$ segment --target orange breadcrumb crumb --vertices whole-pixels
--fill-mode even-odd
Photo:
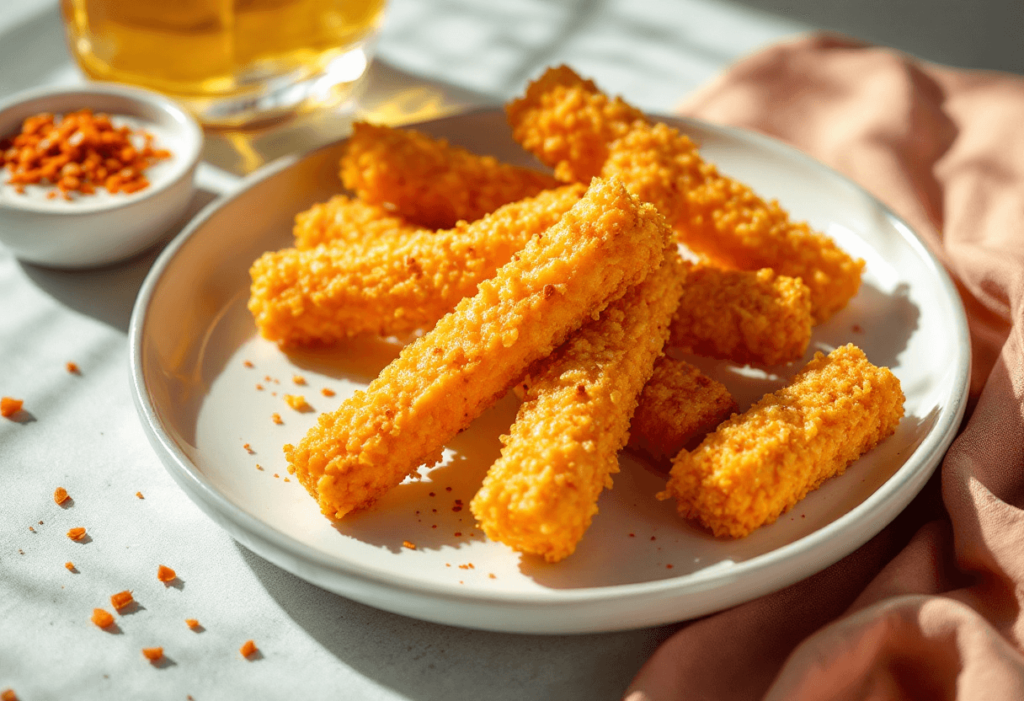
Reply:
[[[336,392],[329,388],[324,388],[321,390],[321,394],[326,397],[331,397],[335,396]]]
[[[0,692],[0,701],[19,701],[17,696],[13,689],[8,688]]]
[[[298,375],[294,375],[292,379],[294,384],[299,385],[307,385],[306,381],[304,377]]]
[[[290,470],[316,499],[325,515],[339,519],[352,510],[368,506],[422,465],[435,463],[441,458],[443,445],[462,430],[510,387],[533,361],[546,356],[581,324],[646,276],[662,260],[665,223],[651,205],[639,205],[619,182],[595,180],[582,200],[541,236],[536,237],[491,279],[480,282],[477,294],[460,302],[454,312],[443,317],[431,331],[406,347],[363,392],[357,392],[334,412],[323,414],[298,446],[285,445]]]
[[[264,254],[250,269],[252,281],[249,308],[263,337],[285,345],[333,342],[364,331],[386,335],[431,327],[466,297],[474,295],[480,282],[489,278],[532,238],[554,225],[578,201],[585,188],[576,186],[545,192],[531,199],[511,203],[471,225],[461,221],[454,229],[436,232],[426,231],[404,237],[400,243],[372,240],[310,250],[289,249]]]
[[[387,204],[394,212],[414,223],[430,228],[450,228],[460,221],[474,221],[505,204],[535,195],[558,184],[553,178],[536,171],[501,163],[491,156],[479,156],[412,130],[402,130],[356,122],[341,164],[341,177],[346,188],[357,193],[361,201],[377,205]]]
[[[650,125],[643,114],[617,98],[611,99],[601,93],[593,82],[583,79],[564,66],[550,70],[528,87],[524,97],[506,106],[515,139],[553,168],[560,180],[584,180],[598,173],[603,177],[620,177],[628,186],[639,173],[648,178],[641,192],[633,191],[640,199],[654,203],[676,228],[678,237],[692,249],[723,267],[750,270],[773,268],[779,274],[802,279],[811,291],[812,312],[816,322],[823,322],[846,304],[858,290],[864,261],[851,259],[828,237],[811,229],[806,223],[792,221],[776,201],[766,202],[748,187],[719,173],[714,165],[703,160],[691,139],[664,124]],[[649,179],[651,172],[661,178]]]
[[[253,640],[249,639],[240,647],[240,652],[243,657],[248,657],[257,651],[257,648]]]
[[[68,373],[75,374],[80,374],[80,367],[75,363],[70,361],[66,363],[66,369]]]
[[[19,135],[0,141],[0,167],[6,166],[10,174],[8,183],[16,186],[47,183],[55,185],[67,200],[71,191],[85,195],[95,194],[96,188],[103,187],[111,193],[123,192],[128,194],[148,187],[149,183],[143,172],[156,162],[170,157],[170,151],[153,148],[153,136],[144,130],[133,130],[128,126],[115,127],[107,114],[95,114],[88,107],[58,119],[52,114],[44,113],[24,119]],[[133,138],[143,140],[142,144],[133,144]]]
[[[2,397],[0,400],[0,416],[8,418],[19,412],[23,406],[23,400],[11,398],[12,397]]]
[[[86,534],[86,529],[83,527],[76,527],[70,529],[67,533],[67,537],[73,540],[77,541],[82,539]]]
[[[167,583],[171,582],[176,578],[176,574],[174,570],[163,565],[159,565],[157,575],[157,579],[162,582]]]
[[[59,505],[64,503],[69,497],[69,495],[65,488],[59,487],[55,489],[53,497],[55,502]]]
[[[185,619],[186,624],[190,629],[194,630],[200,627],[199,620],[192,618],[188,618],[190,619]]]
[[[313,410],[302,395],[293,395],[285,394],[284,397],[285,401],[292,409],[301,413],[308,412]]]
[[[762,525],[771,523],[831,476],[841,474],[848,465],[894,432],[903,414],[904,397],[898,379],[887,369],[873,366],[860,349],[851,344],[833,350],[827,357],[820,353],[785,387],[765,397],[743,414],[737,414],[720,426],[692,452],[684,450],[675,458],[666,490],[658,495],[658,499],[677,498],[679,514],[698,520],[718,536],[743,537]]]
[[[91,620],[94,624],[101,628],[106,628],[114,623],[114,619],[111,613],[99,608],[95,608]]]
[[[280,425],[284,423],[279,413],[275,412],[271,416],[273,423]]]
[[[115,594],[110,597],[111,603],[115,609],[119,611],[128,606],[134,601],[131,591],[127,590]]]
[[[144,499],[144,498],[143,494],[139,491],[137,491],[135,495],[136,495],[138,499]]]
[[[75,565],[70,561],[69,561],[65,563],[65,568],[70,571],[73,572],[75,571]]]
[[[523,381],[525,397],[507,437],[502,437],[501,457],[491,466],[470,507],[485,535],[518,551],[541,555],[549,562],[557,562],[572,554],[597,512],[597,500],[602,490],[612,486],[612,475],[619,471],[618,453],[626,444],[631,415],[667,339],[669,324],[680,294],[679,256],[667,225],[663,229],[668,247],[664,264],[574,335],[552,355],[536,364]]]
[[[151,662],[158,662],[163,656],[163,647],[153,647],[151,648],[143,648],[142,651],[143,655]]]
[[[668,462],[685,447],[692,447],[736,410],[737,405],[724,385],[708,377],[688,363],[665,356],[655,366],[654,373],[642,393],[630,426],[629,448],[647,455],[657,463]]]
[[[248,360],[244,360],[243,362],[243,366],[247,368],[253,368],[254,364],[250,361]]]
[[[404,540],[406,541],[403,541],[403,546],[408,549],[414,550],[416,549],[416,545],[408,540]]]

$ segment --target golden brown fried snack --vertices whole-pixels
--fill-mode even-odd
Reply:
[[[290,470],[318,501],[324,515],[340,518],[352,510],[367,506],[424,464],[433,464],[441,458],[443,446],[515,383],[531,363],[547,355],[594,314],[598,313],[661,263],[668,227],[653,207],[636,202],[620,183],[595,180],[583,199],[542,236],[536,237],[492,279],[482,282],[476,295],[463,301],[424,336],[407,346],[364,391],[357,392],[336,411],[322,415],[298,446],[284,446]]]
[[[762,525],[771,523],[831,476],[841,474],[848,465],[894,432],[903,414],[904,397],[898,380],[889,370],[872,365],[861,350],[850,343],[825,356],[820,353],[786,387],[766,396],[746,412],[727,420],[693,452],[682,450],[674,461],[666,489],[657,498],[676,497],[680,515],[698,520],[718,536],[743,537]]]
[[[297,249],[310,249],[322,244],[329,244],[337,242],[367,242],[384,237],[395,237],[425,231],[423,227],[417,226],[379,206],[352,199],[339,194],[324,203],[317,204],[296,215],[293,232]]]
[[[470,507],[481,528],[490,539],[500,541],[518,551],[540,555],[552,563],[571,555],[597,512],[597,499],[603,489],[612,485],[611,475],[618,472],[618,453],[627,442],[630,419],[645,383],[651,376],[668,334],[668,324],[679,295],[678,254],[673,244],[661,266],[574,335],[552,355],[536,364],[522,384],[525,400],[504,443],[501,457],[493,464]]]
[[[703,374],[699,369],[681,360],[663,356],[655,365],[652,377],[644,388],[630,426],[629,448],[650,457],[656,464],[666,464],[683,449],[696,447],[699,442],[737,409],[736,403],[725,386]]]
[[[663,124],[650,125],[640,112],[620,101],[603,95],[591,81],[585,81],[564,66],[550,70],[527,89],[526,96],[506,108],[515,138],[565,179],[598,168],[602,177],[620,177],[642,200],[652,202],[670,219],[683,243],[720,266],[750,271],[770,267],[783,276],[800,277],[811,291],[812,311],[816,322],[822,322],[841,309],[858,290],[864,261],[852,259],[829,238],[801,222],[793,222],[776,201],[766,202],[746,186],[719,173],[714,165],[703,160],[690,138]],[[638,178],[644,190],[635,192]]]
[[[671,327],[670,345],[698,355],[726,359],[739,363],[777,364],[790,362],[803,356],[810,338],[812,322],[808,289],[800,280],[775,274],[772,269],[763,269],[757,272],[724,270],[708,266],[685,263],[681,271],[684,279],[682,296]]]
[[[647,120],[643,113],[617,97],[612,98],[600,92],[593,81],[583,79],[565,65],[549,69],[538,79],[529,85],[524,96],[509,103],[506,112],[516,141],[546,164],[554,168],[556,177],[565,182],[586,181],[599,174],[607,158],[609,145],[626,134],[634,122]]]
[[[536,195],[541,191],[559,185],[554,179],[537,171],[501,163],[491,156],[480,156],[418,132],[356,123],[341,164],[341,177],[346,188],[354,192],[367,203],[390,206],[394,212],[415,224],[434,229],[453,227],[459,221],[474,221],[505,204]]]
[[[286,346],[333,342],[364,331],[388,335],[431,326],[465,297],[474,295],[480,282],[489,278],[534,236],[543,233],[577,202],[584,191],[582,184],[546,191],[533,198],[507,205],[471,225],[463,222],[450,231],[423,231],[362,243],[320,247],[310,250],[289,249],[265,254],[250,269],[252,281],[249,308],[263,336]]]

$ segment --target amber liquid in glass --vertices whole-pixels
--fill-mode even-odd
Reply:
[[[367,53],[360,68],[357,52],[365,52],[365,45],[375,34],[382,17],[385,0],[61,0],[71,50],[83,71],[93,79],[130,83],[169,94],[185,101],[205,122],[216,123],[220,115],[225,123],[248,121],[256,113],[295,109],[303,100],[302,90],[294,88],[316,80],[329,81],[332,75],[341,83],[366,69]]]

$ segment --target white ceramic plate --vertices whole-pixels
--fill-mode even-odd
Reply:
[[[356,388],[364,387],[399,350],[396,344],[364,337],[334,348],[287,355],[258,336],[246,308],[249,264],[264,251],[288,247],[294,214],[341,191],[336,171],[342,143],[276,164],[252,177],[239,192],[211,205],[161,254],[139,294],[130,329],[132,385],[141,420],[160,458],[188,496],[241,543],[281,567],[324,588],[383,609],[447,624],[505,631],[547,633],[606,631],[661,624],[706,614],[768,593],[815,573],[854,550],[892,520],[923,487],[951,441],[964,410],[969,377],[969,340],[962,306],[949,278],[908,227],[859,187],[806,156],[766,138],[688,121],[667,119],[700,141],[704,156],[833,237],[848,251],[867,260],[863,289],[845,310],[815,330],[808,354],[855,341],[875,364],[892,367],[907,394],[906,414],[896,434],[769,526],[740,541],[721,540],[676,516],[673,504],[654,500],[665,479],[642,462],[625,455],[613,490],[601,496],[599,513],[574,556],[552,566],[484,539],[466,506],[499,450],[498,437],[515,418],[516,400],[508,396],[450,444],[444,462],[420,481],[401,484],[369,511],[353,514],[336,524],[327,520],[297,481],[288,479],[281,445],[299,441],[318,414],[292,411],[282,395],[302,394],[318,412],[333,409]],[[510,162],[532,162],[512,140],[500,110],[485,110],[417,125],[420,130]],[[701,360],[697,364],[729,386],[743,409],[803,366],[802,362],[768,372]]]

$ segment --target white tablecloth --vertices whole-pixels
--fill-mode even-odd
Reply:
[[[18,422],[0,419],[0,689],[13,688],[21,699],[224,699],[228,698],[365,699],[616,699],[654,648],[674,627],[580,636],[509,635],[452,628],[379,611],[320,590],[248,552],[202,514],[172,482],[145,439],[129,395],[127,330],[134,297],[157,252],[97,271],[63,272],[21,263],[0,246],[0,395],[25,399],[25,413]],[[590,1],[554,3],[543,0],[393,0],[379,44],[380,62],[373,67],[366,104],[385,105],[398,89],[405,90],[407,116],[431,103],[433,109],[504,99],[515,94],[546,65],[565,62],[643,108],[663,112],[740,55],[807,26],[722,0]],[[0,100],[23,88],[82,81],[67,55],[56,2],[0,0]],[[88,621],[94,606],[109,608],[109,595],[132,589],[139,604],[112,632],[103,632]],[[193,213],[235,180],[209,166],[202,171]],[[142,658],[141,647],[164,646],[166,663],[153,667]],[[159,564],[173,566],[180,578],[168,588],[155,578]],[[55,487],[65,487],[74,499],[62,509],[51,498]],[[249,661],[237,649],[251,637],[262,652]],[[74,543],[64,535],[74,526],[86,526],[90,537]],[[184,618],[198,618],[201,633],[185,627]],[[64,369],[69,360],[82,368],[78,376]]]

